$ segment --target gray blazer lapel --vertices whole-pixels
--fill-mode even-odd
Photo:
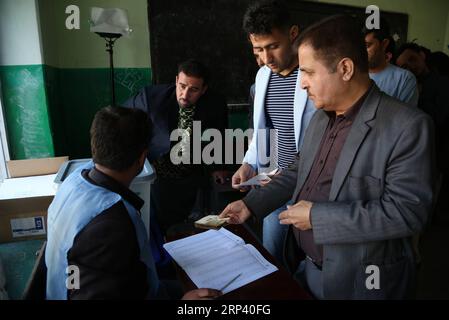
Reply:
[[[321,141],[329,121],[329,118],[324,111],[318,110],[312,119],[306,132],[305,138],[302,149],[300,153],[300,158],[298,166],[298,179],[295,191],[292,198],[295,202],[298,195],[310,171]]]
[[[369,122],[374,119],[377,110],[381,95],[380,91],[376,85],[373,85],[360,110],[350,130],[340,154],[334,174],[329,199],[331,201],[335,201],[355,158],[360,146],[371,128]]]

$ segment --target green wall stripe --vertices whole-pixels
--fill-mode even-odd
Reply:
[[[89,131],[92,120],[96,112],[101,108],[110,104],[110,72],[108,68],[92,68],[72,69],[56,68],[49,66],[45,66],[46,86],[54,136],[55,151],[56,155],[68,155],[71,159],[90,157],[90,144]],[[143,87],[151,83],[151,68],[115,68],[116,99],[119,103],[134,95]]]
[[[44,74],[42,65],[24,65],[20,66],[0,66],[0,79],[2,87],[2,101],[4,106],[5,120],[7,128],[11,159],[23,159],[49,157],[54,156],[54,151],[47,108],[47,101],[44,82]]]

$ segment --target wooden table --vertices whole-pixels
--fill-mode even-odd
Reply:
[[[241,237],[247,243],[251,244],[271,263],[275,265],[279,270],[228,293],[220,297],[221,300],[264,300],[268,299],[273,300],[304,300],[312,299],[310,295],[293,279],[285,268],[277,264],[275,260],[263,246],[259,242],[244,225],[230,225],[225,228]],[[181,267],[174,262],[178,277],[183,286],[184,292],[197,288]],[[205,230],[194,228],[193,226],[182,233],[169,237],[169,241],[180,239],[190,235],[204,231]]]

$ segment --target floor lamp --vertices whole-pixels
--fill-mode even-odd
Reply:
[[[128,35],[132,30],[129,28],[127,14],[125,10],[117,8],[106,9],[102,8],[95,7],[91,8],[90,31],[96,33],[106,41],[106,50],[109,54],[110,75],[111,97],[111,106],[116,106],[114,71],[113,52],[115,41],[124,35]]]
[[[113,56],[113,48],[116,40],[121,37],[121,34],[117,34],[107,33],[95,32],[106,41],[106,51],[109,52],[110,77],[111,93],[111,106],[116,106],[115,91],[114,69]]]

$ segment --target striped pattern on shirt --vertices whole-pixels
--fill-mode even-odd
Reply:
[[[265,100],[265,108],[267,116],[273,127],[277,132],[277,162],[279,168],[284,169],[294,162],[297,151],[294,130],[294,102],[295,88],[297,84],[298,68],[297,68],[287,76],[283,76],[272,72],[270,79]]]

